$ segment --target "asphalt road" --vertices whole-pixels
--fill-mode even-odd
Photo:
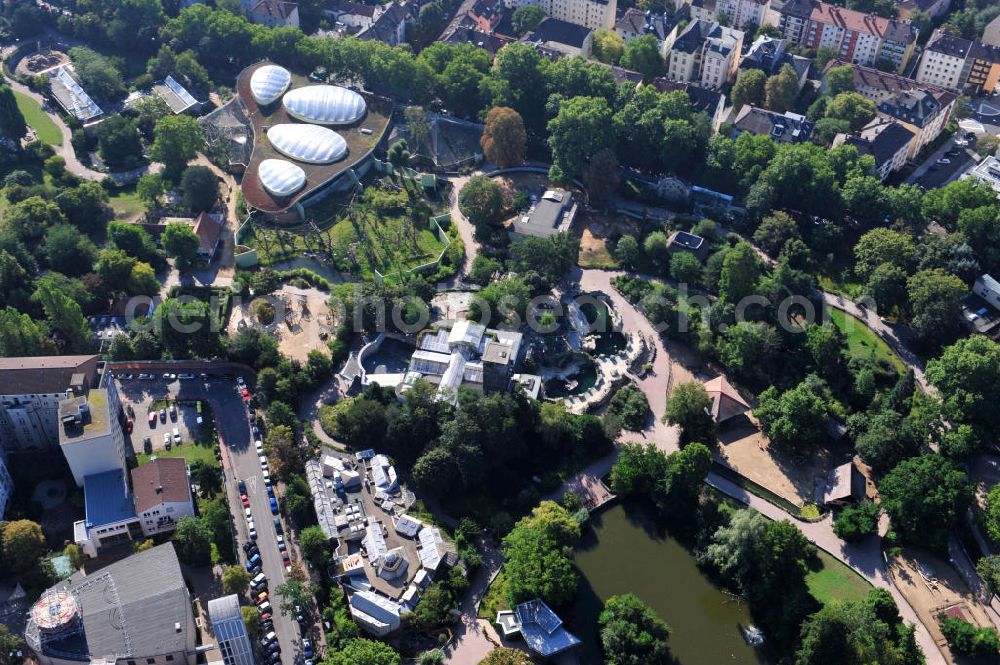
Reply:
[[[285,581],[285,572],[276,539],[276,533],[260,465],[254,446],[246,407],[236,388],[236,381],[209,374],[206,380],[199,379],[165,382],[159,370],[154,380],[119,381],[121,395],[131,401],[140,401],[144,397],[204,400],[212,405],[216,428],[222,448],[223,467],[227,496],[237,536],[239,561],[243,565],[247,561],[241,545],[249,540],[247,525],[238,490],[238,480],[245,480],[258,536],[257,543],[261,553],[264,573],[268,579],[268,593],[272,596],[275,589]],[[302,662],[300,629],[293,616],[283,616],[280,611],[280,599],[271,598],[275,630],[280,644],[283,665],[291,665]],[[250,638],[259,646],[258,636],[254,635]],[[184,372],[185,368],[177,367],[173,372]],[[135,376],[139,371],[130,370]]]

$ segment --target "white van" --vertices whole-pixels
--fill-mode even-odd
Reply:
[[[180,435],[178,427],[174,427],[173,430],[173,438],[175,443],[180,444],[181,440],[181,436]]]
[[[251,587],[256,590],[267,586],[267,577],[262,573],[261,572],[251,580]]]

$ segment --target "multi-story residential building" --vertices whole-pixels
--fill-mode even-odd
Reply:
[[[738,68],[744,33],[739,30],[696,19],[681,29],[681,25],[676,26],[664,43],[663,52],[667,62],[666,79],[682,83],[693,82],[707,89],[719,89],[732,78]]]
[[[978,94],[983,93],[992,94],[996,92],[1000,83],[1000,47],[984,43],[977,43],[973,45],[971,57],[972,61],[966,86]]]
[[[877,116],[856,135],[838,134],[833,143],[834,146],[842,144],[853,145],[861,155],[870,155],[875,159],[877,175],[884,181],[889,175],[901,169],[907,162],[908,149],[914,137],[914,133],[895,121]]]
[[[224,665],[256,665],[253,649],[240,608],[239,598],[235,593],[227,596],[208,600],[207,607],[213,633],[223,658]]]
[[[718,14],[717,5],[717,0],[674,0],[675,4],[675,12],[685,12],[690,20],[699,20],[711,22],[715,22]]]
[[[40,665],[78,665],[82,663],[99,663],[106,665],[194,665],[197,659],[197,634],[190,596],[172,543],[166,543],[127,557],[96,571],[79,572],[47,590],[29,611],[24,639]]]
[[[576,56],[589,57],[592,44],[593,31],[586,27],[566,21],[547,17],[539,25],[536,30],[524,36],[521,40],[535,45],[541,54],[552,59]]]
[[[749,24],[759,26],[763,24],[767,8],[771,0],[717,0],[716,5],[717,15],[725,15],[729,25],[738,28],[743,28]]]
[[[300,27],[298,3],[285,0],[244,0],[245,11],[251,22],[272,27],[281,27],[285,26]]]
[[[971,89],[978,93],[984,92],[991,93],[995,91],[1000,80],[1000,47],[961,38],[941,30],[936,30],[924,50],[915,77],[917,81],[959,91]]]
[[[79,355],[75,356],[53,356],[0,358],[0,439],[7,454],[42,453],[54,451],[59,444],[59,402],[67,398],[66,392],[75,382],[81,390],[96,387],[100,380],[98,355]]]
[[[779,30],[782,36],[794,44],[802,44],[806,32],[806,28],[813,10],[813,0],[772,0],[764,13],[764,24],[771,25]]]
[[[645,12],[633,7],[628,9],[622,17],[615,23],[615,31],[626,43],[647,33],[646,32],[647,16]]]
[[[813,7],[800,44],[814,51],[826,46],[837,49],[840,59],[860,65],[872,66],[881,61],[892,63],[896,71],[902,71],[914,51],[918,32],[918,28],[909,22],[885,18],[817,1]]]
[[[14,483],[8,471],[5,460],[0,455],[0,519],[3,519],[7,507],[14,489]]]
[[[792,67],[798,78],[799,90],[803,87],[808,78],[812,60],[786,52],[787,40],[762,35],[756,39],[743,57],[739,65],[739,70],[744,71],[748,69],[759,69],[769,76],[778,74],[786,64]]]
[[[87,476],[115,469],[125,471],[127,453],[124,433],[120,422],[121,404],[113,381],[108,381],[105,388],[92,389],[88,392],[70,397],[60,402],[58,413],[60,447],[78,486],[82,487]]]
[[[791,112],[781,114],[747,104],[742,107],[733,123],[733,137],[745,132],[760,135],[768,135],[777,142],[786,143],[802,143],[808,140],[813,130],[814,124],[802,115]]]
[[[136,515],[140,520],[143,533],[146,537],[174,530],[178,521],[185,516],[194,516],[194,504],[189,473],[186,462],[183,458],[160,458],[132,469],[131,473]]]
[[[542,9],[547,16],[590,28],[595,30],[601,28],[614,28],[617,9],[617,0],[506,0],[508,7],[514,8],[523,6],[536,5]]]
[[[939,29],[934,31],[923,52],[915,77],[917,81],[955,90],[961,90],[967,82],[974,58],[970,57],[973,49],[973,42]]]
[[[878,115],[889,120],[894,120],[914,134],[908,149],[907,159],[913,160],[922,148],[939,136],[945,127],[959,95],[946,89],[873,68],[853,65],[854,90],[875,102]],[[830,68],[847,64],[841,60],[834,60],[826,67]]]

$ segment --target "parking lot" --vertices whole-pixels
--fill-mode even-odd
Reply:
[[[130,395],[127,404],[131,405],[135,415],[132,441],[136,454],[153,452],[205,440],[211,435],[211,418],[209,406],[203,402],[199,412],[198,401],[168,401],[155,398],[151,395],[143,395],[140,401],[132,401]],[[145,443],[148,438],[149,444]]]
[[[923,174],[916,180],[916,184],[928,189],[938,188],[958,178],[976,163],[971,154],[971,149],[950,148],[941,159],[946,159],[950,163],[946,164],[931,163]]]
[[[153,373],[153,379],[139,379],[140,370],[133,367],[128,370],[115,370],[123,404],[131,404],[137,421],[133,436],[138,448],[142,449],[142,431],[154,433],[153,442],[158,435],[162,447],[163,432],[176,426],[168,414],[166,423],[159,422],[151,429],[147,421],[140,424],[139,419],[148,418],[149,406],[159,400],[166,400],[192,403],[198,401],[208,404],[215,417],[214,424],[222,448],[221,453],[225,487],[237,540],[240,563],[245,564],[247,559],[241,545],[250,540],[238,486],[240,480],[245,482],[252,514],[255,519],[258,545],[270,593],[286,581],[287,575],[278,544],[277,533],[259,460],[253,441],[246,403],[233,374],[195,372],[192,379],[163,379],[163,370]],[[280,648],[280,661],[285,665],[304,662],[300,628],[294,617],[273,610],[274,629]],[[183,422],[189,426],[188,432],[194,431],[196,414],[192,407],[188,410],[178,412],[178,423]],[[256,648],[260,646],[258,635],[251,635]],[[245,593],[240,600],[244,604],[250,604]],[[280,604],[280,597],[274,601],[275,610]],[[286,540],[291,536],[284,528]],[[184,369],[174,369],[180,374]]]

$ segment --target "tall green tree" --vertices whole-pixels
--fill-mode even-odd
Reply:
[[[205,145],[204,135],[200,126],[194,118],[184,115],[176,115],[162,118],[157,123],[154,130],[154,141],[150,149],[151,158],[164,164],[162,175],[166,180],[176,183],[187,165]]]
[[[668,642],[670,629],[664,621],[636,595],[629,593],[608,598],[598,620],[602,649],[605,655],[604,662],[608,665],[666,665],[673,662],[670,653]]]
[[[954,466],[951,462],[937,454],[929,454],[923,456],[905,460],[888,473],[879,485],[881,504],[891,521],[893,528],[901,538],[910,542],[918,542],[941,550],[945,549],[948,533],[968,506],[972,499],[972,489],[967,480],[965,473]]]
[[[799,89],[798,76],[793,68],[787,63],[782,66],[778,74],[769,77],[765,83],[765,105],[769,110],[779,113],[783,113],[793,108]]]
[[[664,419],[668,424],[680,426],[681,430],[681,443],[685,444],[697,441],[706,444],[713,444],[715,440],[715,424],[710,414],[712,401],[701,382],[691,380],[676,387],[671,394],[667,403]]]
[[[0,135],[8,138],[17,143],[27,135],[27,126],[23,115],[18,107],[16,98],[10,86],[5,83],[0,85]]]
[[[167,253],[175,258],[175,266],[182,272],[190,269],[197,257],[200,240],[189,225],[182,223],[172,223],[167,225],[161,237],[162,244]]]
[[[647,34],[631,40],[626,45],[620,60],[621,67],[640,73],[647,82],[658,76],[662,76],[665,66],[664,60],[660,51],[658,42],[655,35]]]
[[[730,95],[734,109],[740,109],[747,104],[758,107],[763,107],[765,100],[765,84],[767,80],[766,74],[760,69],[751,68],[740,72],[734,84]]]
[[[612,112],[605,99],[593,97],[577,97],[561,102],[558,113],[548,124],[549,143],[553,153],[553,165],[551,174],[557,181],[579,176],[588,160],[601,150],[612,147],[613,136],[607,131],[611,122]]]

